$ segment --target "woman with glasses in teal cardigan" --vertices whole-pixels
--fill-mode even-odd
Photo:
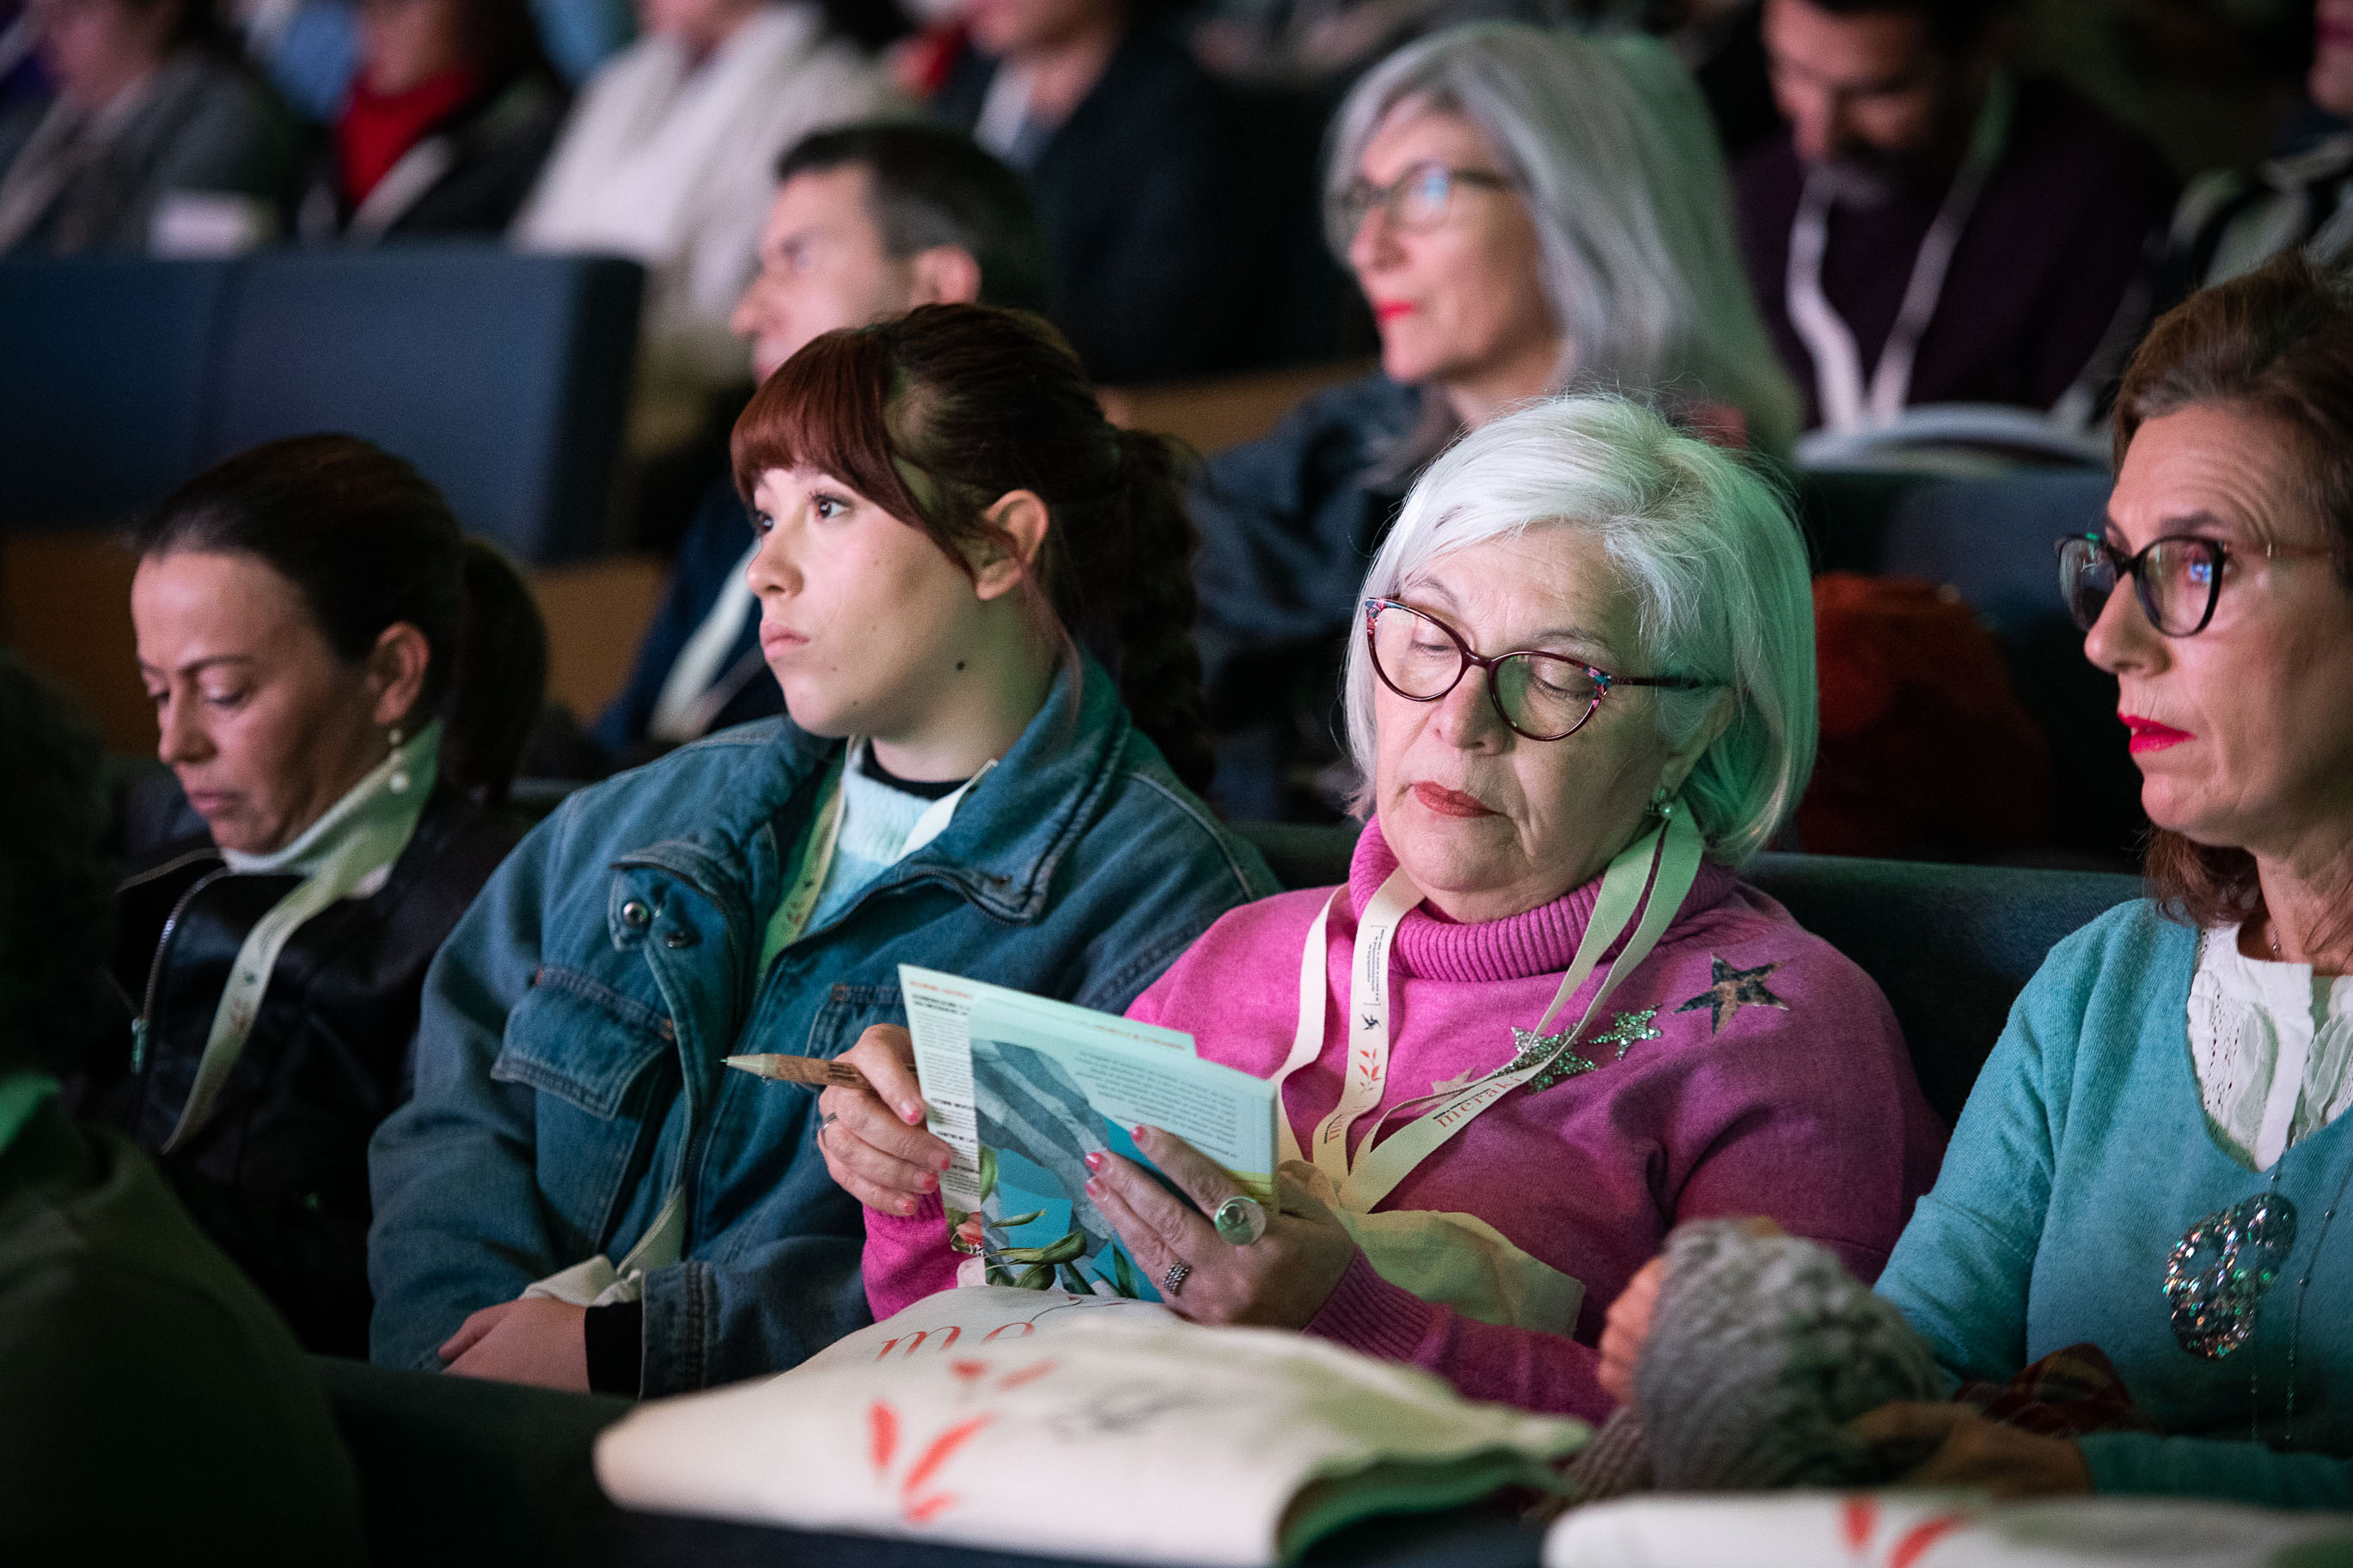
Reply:
[[[2153,898],[2119,907],[2058,946],[2021,997],[1960,1120],[1938,1184],[1921,1203],[1879,1284],[1959,1379],[2004,1381],[2051,1352],[2089,1342],[2104,1353],[2154,1429],[2055,1437],[1991,1422],[1963,1405],[1889,1406],[1864,1418],[1874,1436],[1939,1444],[1916,1478],[2021,1494],[2073,1491],[2193,1494],[2284,1507],[2353,1508],[2353,289],[2295,257],[2192,299],[2158,323],[2126,373],[2116,410],[2118,479],[2104,534],[2062,542],[2063,578],[2092,662],[2115,675],[2154,834],[2147,863]]]

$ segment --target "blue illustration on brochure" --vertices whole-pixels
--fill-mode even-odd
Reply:
[[[1085,1193],[1087,1154],[1106,1150],[1159,1175],[1134,1144],[1130,1129],[1144,1122],[1172,1131],[1227,1169],[1241,1188],[1272,1206],[1274,1087],[1250,1075],[1199,1059],[1187,1035],[935,972],[902,965],[902,982],[931,1130],[951,1146],[955,1161],[941,1183],[951,1245],[978,1260],[987,1283],[1154,1300],[1159,1293]]]

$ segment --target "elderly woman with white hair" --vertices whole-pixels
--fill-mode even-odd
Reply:
[[[1579,396],[1529,406],[1468,436],[1419,481],[1366,580],[1345,686],[1367,819],[1345,887],[1285,894],[1229,911],[1130,1007],[1130,1017],[1193,1032],[1201,1055],[1280,1082],[1284,1154],[1280,1208],[1259,1237],[1209,1221],[1239,1191],[1208,1159],[1157,1129],[1138,1130],[1140,1149],[1199,1205],[1197,1213],[1117,1154],[1096,1155],[1089,1190],[1176,1311],[1200,1322],[1285,1326],[1440,1373],[1468,1396],[1593,1417],[1608,1409],[1596,1348],[1606,1308],[1678,1222],[1760,1213],[1874,1277],[1937,1163],[1942,1143],[1884,999],[1867,976],[1735,874],[1795,805],[1815,748],[1814,666],[1806,563],[1797,531],[1770,491],[1739,462],[1623,399]],[[878,1317],[955,1282],[956,1263],[929,1179],[946,1148],[889,1113],[914,1091],[900,1033],[875,1030],[848,1055],[880,1093],[829,1092],[841,1113],[826,1143],[838,1177],[869,1202],[866,1287]]]
[[[1798,427],[1799,404],[1756,311],[1733,237],[1729,188],[1706,107],[1688,74],[1657,42],[1639,36],[1593,39],[1514,23],[1456,26],[1398,51],[1356,84],[1336,117],[1324,196],[1328,240],[1363,288],[1381,336],[1381,372],[1312,396],[1264,440],[1225,452],[1209,464],[1194,502],[1201,532],[1202,646],[1219,730],[1229,735],[1221,802],[1241,816],[1286,816],[1293,804],[1273,788],[1265,739],[1240,739],[1326,703],[1363,563],[1389,524],[1410,479],[1451,438],[1522,401],[1570,389],[1617,392],[1650,399],[1683,426],[1725,443],[1782,453]]]

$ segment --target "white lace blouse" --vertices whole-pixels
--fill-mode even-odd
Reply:
[[[2203,931],[2188,1006],[2189,1042],[2210,1131],[2223,1149],[2254,1172],[2267,1171],[2291,1143],[2328,1124],[2353,1103],[2353,976],[2317,978],[2310,965],[2250,959],[2240,952],[2238,925]]]

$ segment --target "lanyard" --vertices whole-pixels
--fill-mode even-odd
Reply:
[[[831,768],[817,809],[815,834],[792,883],[765,931],[760,968],[763,973],[777,953],[801,938],[822,899],[847,811],[849,792],[843,784],[843,773],[858,764],[865,741],[855,742]],[[953,793],[929,804],[915,821],[893,859],[902,859],[929,845],[945,831],[961,803],[997,763],[992,758]]]
[[[358,889],[369,878],[396,861],[412,836],[437,773],[441,721],[437,719],[376,766],[287,851],[240,868],[267,873],[283,861],[311,866],[308,876],[259,920],[240,945],[223,990],[187,1099],[163,1151],[173,1153],[205,1127],[249,1035],[283,948],[301,925]],[[394,778],[406,774],[398,789]]]
[[[1341,1100],[1314,1131],[1313,1163],[1333,1182],[1345,1208],[1367,1213],[1418,1165],[1514,1089],[1548,1068],[1571,1048],[1622,981],[1647,959],[1696,878],[1704,845],[1688,812],[1678,800],[1662,807],[1665,822],[1628,847],[1611,862],[1573,960],[1526,1044],[1504,1065],[1464,1086],[1403,1102],[1382,1114],[1351,1165],[1347,1153],[1347,1131],[1384,1094],[1390,1060],[1388,963],[1398,925],[1423,897],[1401,867],[1388,878],[1368,903],[1359,925],[1351,965],[1349,1043]],[[1299,1020],[1291,1053],[1274,1079],[1278,1096],[1287,1078],[1320,1056],[1324,1033],[1329,913],[1345,888],[1335,889],[1309,928],[1302,953]],[[1556,1037],[1541,1033],[1597,968],[1604,952],[1634,921],[1639,907],[1641,918],[1576,1026]],[[1377,1142],[1388,1118],[1414,1105],[1427,1108],[1385,1142]],[[1303,1158],[1286,1116],[1277,1115],[1282,1159]]]
[[[1822,426],[1836,433],[1881,428],[1894,423],[1907,403],[1918,344],[1939,303],[1952,256],[2007,141],[2015,88],[2007,73],[1995,76],[1976,122],[1968,153],[1918,249],[1899,310],[1866,387],[1854,334],[1821,289],[1821,273],[1829,214],[1834,199],[1831,182],[1816,168],[1806,178],[1790,238],[1786,299],[1788,314],[1813,360]]]
[[[718,706],[705,713],[702,700],[722,674],[723,661],[755,608],[756,597],[747,575],[761,542],[757,540],[726,577],[713,605],[681,648],[661,688],[648,723],[648,734],[658,740],[683,742],[702,737],[717,716]]]

